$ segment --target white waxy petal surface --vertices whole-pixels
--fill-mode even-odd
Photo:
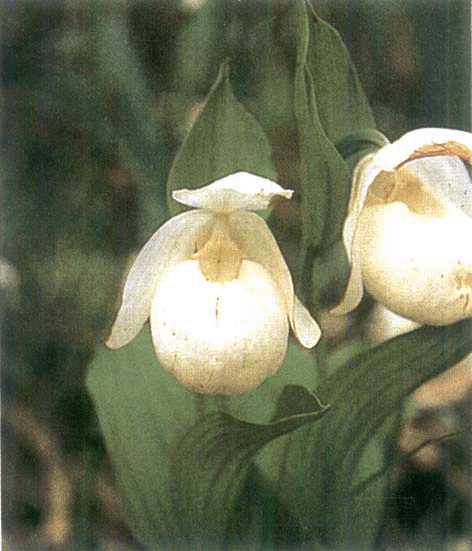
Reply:
[[[213,217],[211,213],[200,211],[192,211],[183,213],[172,218],[156,231],[140,252],[130,270],[125,284],[121,306],[113,325],[111,333],[105,344],[110,348],[118,348],[125,345],[135,338],[148,318],[151,310],[151,305],[156,285],[163,272],[174,265],[190,258],[194,252],[196,240],[212,225]]]
[[[274,197],[284,197],[290,200],[293,190],[286,190],[274,182],[265,178],[245,172],[237,172],[201,188],[192,190],[184,189],[174,191],[172,195],[175,200],[188,206],[206,209],[216,212],[230,212],[236,210],[263,210],[269,207]]]
[[[274,281],[260,265],[244,259],[238,279],[219,283],[207,281],[199,270],[198,261],[191,260],[182,263],[169,270],[161,279],[152,304],[151,327],[154,346],[158,357],[163,367],[173,373],[183,384],[200,393],[219,394],[239,394],[252,389],[280,367],[285,356],[289,329],[285,304]]]
[[[472,220],[458,210],[443,218],[430,218],[413,213],[402,202],[395,202],[388,205],[365,207],[359,222],[358,233],[362,279],[367,290],[379,301],[398,314],[419,323],[434,325],[445,325],[472,316],[472,247],[468,246],[472,232]]]

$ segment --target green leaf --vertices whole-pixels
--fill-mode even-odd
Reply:
[[[324,130],[331,143],[336,143],[347,135],[359,129],[375,129],[375,122],[368,101],[365,95],[355,68],[352,63],[347,49],[338,32],[331,26],[316,15],[309,1],[307,1],[307,13],[310,37],[306,60],[306,64],[310,69],[314,84],[314,93],[316,97],[319,117]]]
[[[314,387],[317,377],[313,356],[294,341],[290,342],[286,360],[278,372],[252,392],[236,397],[201,396],[189,391],[159,365],[152,345],[149,328],[145,328],[133,342],[118,350],[100,349],[88,371],[87,387],[95,404],[100,426],[117,475],[130,527],[138,540],[151,549],[161,546],[179,548],[213,540],[215,550],[222,543],[251,465],[251,459],[268,441],[322,416],[327,410],[312,393],[301,386]],[[253,523],[260,522],[255,515]]]
[[[101,429],[114,466],[124,499],[128,522],[135,535],[143,544],[152,548],[159,543],[163,545],[173,545],[181,541],[178,521],[172,510],[170,473],[172,468],[173,452],[184,431],[196,421],[199,403],[197,397],[178,383],[173,377],[159,366],[150,339],[149,331],[145,330],[129,345],[112,352],[104,348],[99,351],[87,374],[87,387],[94,401]]]
[[[350,134],[339,140],[336,144],[336,148],[344,160],[350,159],[354,156],[359,158],[377,150],[382,147],[388,144],[389,140],[380,132],[374,129],[367,128],[354,131]]]
[[[300,525],[309,527],[312,539],[320,537],[329,549],[349,545],[354,549],[371,549],[383,513],[385,476],[373,477],[374,473],[383,468],[385,440],[392,431],[404,400],[422,383],[460,361],[472,351],[472,321],[466,320],[447,327],[422,327],[405,335],[399,336],[354,357],[339,368],[318,387],[317,393],[332,404],[331,411],[318,423],[310,427],[304,427],[293,433],[284,458],[284,471],[277,481],[281,489],[279,497],[296,517]],[[359,485],[371,476],[373,481],[358,492]],[[302,471],[299,465],[306,465]]]
[[[175,509],[177,517],[186,520],[182,525],[182,532],[190,543],[212,544],[216,549],[222,544],[240,494],[242,485],[252,465],[251,460],[262,447],[270,441],[303,425],[317,420],[325,415],[329,407],[322,404],[316,396],[302,386],[290,385],[284,389],[278,400],[273,421],[265,425],[249,423],[235,418],[225,413],[218,413],[208,416],[190,430],[180,445],[175,466]]]
[[[347,165],[336,149],[335,144],[358,129],[375,128],[375,123],[367,101],[354,68],[351,63],[347,50],[338,33],[315,14],[309,2],[298,2],[296,5],[299,21],[297,60],[295,75],[295,113],[298,132],[302,172],[302,190],[303,232],[306,246],[316,250],[329,248],[339,237],[345,216],[349,195],[349,173]]]
[[[348,176],[347,168],[341,157],[325,133],[320,120],[315,93],[315,88],[311,72],[306,62],[309,34],[308,17],[304,5],[299,2],[300,18],[300,39],[298,47],[295,80],[294,104],[300,154],[301,174],[303,256],[309,248],[317,250],[325,243],[325,228],[330,211],[334,209],[335,204],[331,204],[331,192],[330,187],[339,182],[346,187]],[[336,206],[336,212],[343,211],[343,204]],[[332,236],[327,240],[331,241]]]
[[[271,159],[271,149],[264,133],[259,124],[236,99],[232,91],[229,76],[229,65],[226,61],[221,67],[216,81],[206,99],[205,106],[186,137],[174,161],[169,176],[167,188],[169,206],[172,216],[186,209],[171,198],[172,191],[183,188],[193,189],[200,187],[234,172],[242,170],[271,179],[275,179],[275,172]]]

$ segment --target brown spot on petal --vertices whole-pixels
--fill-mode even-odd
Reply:
[[[468,272],[461,271],[455,275],[455,279],[458,290],[459,290],[465,287],[471,289],[472,291],[472,273]]]
[[[463,302],[463,309],[464,313],[468,311],[470,304],[470,296],[472,289],[472,273],[468,273],[463,271],[459,271],[455,276],[455,281],[457,289],[460,293],[459,297]]]

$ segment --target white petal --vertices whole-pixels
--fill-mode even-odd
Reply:
[[[352,186],[348,209],[348,213],[343,228],[343,239],[347,255],[350,262],[352,262],[353,241],[358,221],[360,215],[370,186],[381,171],[381,169],[375,165],[373,161],[375,154],[371,154],[362,158],[355,168],[352,179]]]
[[[355,234],[352,248],[351,261],[351,270],[349,278],[348,285],[342,300],[337,306],[330,310],[330,313],[334,315],[344,315],[355,309],[361,301],[363,294],[363,286],[361,270],[361,262],[359,248],[359,240],[358,235]]]
[[[472,235],[472,220],[459,210],[443,218],[431,218],[411,212],[404,203],[396,202],[388,204],[366,207],[362,214],[358,231],[362,279],[366,288],[372,296],[391,310],[404,317],[423,324],[444,325],[472,316],[472,248],[468,246],[468,236]]]
[[[294,334],[302,345],[307,348],[312,348],[317,344],[321,336],[321,330],[319,326],[311,316],[308,310],[301,302],[295,294],[294,301],[294,312],[292,321]]]
[[[435,149],[437,155],[447,154],[442,148],[437,146],[445,145],[449,148],[457,148],[455,155],[462,158],[472,164],[472,134],[467,132],[452,129],[434,128],[423,128],[409,132],[396,141],[382,148],[375,154],[374,159],[375,164],[381,169],[390,171],[397,167],[411,158],[416,158],[434,154]]]
[[[343,228],[343,241],[350,265],[351,269],[348,285],[341,303],[330,311],[333,315],[344,315],[356,308],[362,299],[363,291],[358,244],[356,237],[356,232],[359,220],[365,201],[370,186],[381,171],[373,162],[375,154],[371,154],[362,158],[356,166],[353,174],[351,194],[348,209],[348,213]]]
[[[383,147],[375,153],[365,156],[357,165],[353,173],[351,194],[348,209],[348,213],[343,230],[343,238],[348,256],[351,261],[353,239],[358,219],[363,207],[369,188],[375,179],[382,170],[391,171],[409,160],[423,156],[425,164],[417,166],[424,167],[424,173],[428,163],[432,162],[431,166],[439,169],[440,161],[433,161],[432,150],[436,156],[445,155],[445,149],[440,146],[446,146],[454,151],[454,155],[472,163],[472,133],[455,130],[436,128],[423,128],[407,133],[398,140]],[[459,189],[455,188],[454,203],[461,203],[460,196],[467,185],[467,177],[465,167],[460,168],[460,161],[451,156],[441,168],[441,182],[437,183],[440,187],[442,182],[461,181]],[[414,160],[408,164],[408,170],[416,164]],[[449,171],[449,176],[445,178],[445,171]],[[440,178],[433,175],[433,181]],[[456,186],[448,186],[452,189]]]
[[[170,269],[160,280],[152,305],[151,324],[152,336],[157,355],[163,367],[171,372],[184,384],[197,392],[209,394],[239,394],[250,390],[258,385],[281,366],[286,352],[289,327],[284,303],[275,283],[266,271],[258,264],[247,260],[243,260],[239,278],[221,283],[208,281],[202,274],[196,260],[188,260]]]
[[[236,210],[262,210],[268,208],[274,197],[284,197],[290,200],[293,190],[286,190],[271,180],[245,172],[236,172],[201,188],[192,190],[184,189],[174,191],[172,195],[175,200],[185,205],[197,208],[202,208],[218,212],[230,212]]]
[[[274,237],[264,220],[256,214],[251,212],[241,211],[229,215],[230,235],[241,248],[249,260],[256,262],[265,268],[277,284],[286,306],[288,316],[295,335],[302,345],[307,346],[303,343],[312,343],[308,347],[314,346],[318,340],[320,330],[318,325],[305,308],[302,309],[296,305],[296,298],[294,294],[293,284],[290,272]]]
[[[192,211],[183,213],[172,218],[156,231],[139,253],[127,277],[124,289],[122,303],[112,328],[111,333],[105,344],[110,348],[118,348],[130,342],[139,332],[150,314],[152,301],[156,285],[163,272],[177,263],[189,259],[194,252],[196,239],[201,236],[211,224],[213,217],[211,213],[200,211]]]

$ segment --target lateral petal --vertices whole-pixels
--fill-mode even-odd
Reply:
[[[294,334],[303,346],[310,348],[318,342],[321,332],[317,323],[311,316],[308,311],[295,296],[291,274],[275,239],[265,221],[255,213],[244,211],[240,211],[229,216],[229,226],[231,236],[244,252],[247,258],[263,266],[271,276],[276,283],[286,306],[288,316]]]
[[[355,235],[353,241],[351,259],[351,272],[349,278],[348,285],[342,300],[338,305],[330,310],[330,313],[334,315],[344,315],[355,309],[361,301],[363,294],[363,285],[361,269],[361,263],[359,247],[359,239],[357,235]]]
[[[201,188],[191,190],[183,189],[174,191],[172,195],[175,200],[188,206],[205,209],[217,212],[230,212],[236,210],[262,210],[268,208],[272,200],[278,196],[290,199],[293,194],[293,190],[287,190],[270,180],[256,175],[241,171],[229,175]]]
[[[308,310],[301,302],[295,294],[294,299],[294,309],[293,318],[290,319],[294,333],[301,344],[306,348],[313,348],[318,342],[321,336],[321,330],[317,322],[312,317]]]
[[[425,209],[437,205],[436,211],[430,214],[436,217],[450,214],[459,209],[470,217],[472,213],[472,194],[470,173],[464,163],[472,164],[472,134],[462,131],[438,128],[424,128],[407,133],[398,140],[381,148],[375,153],[365,156],[357,165],[353,174],[351,195],[346,218],[343,229],[343,240],[351,267],[351,272],[347,289],[341,303],[331,311],[336,315],[344,314],[354,309],[360,302],[363,292],[361,261],[362,261],[358,233],[359,223],[370,187],[381,173],[390,173],[406,171],[417,177],[421,183],[419,190],[427,195],[427,188],[431,194],[429,203],[421,204],[422,196],[412,197],[406,202],[409,204],[416,200],[418,204],[411,207],[421,206]],[[401,201],[406,198],[397,198]]]
[[[212,223],[213,214],[203,211],[189,211],[173,217],[157,230],[140,251],[128,274],[124,288],[122,302],[109,336],[105,343],[110,348],[118,348],[125,345],[135,338],[150,315],[152,301],[157,283],[164,271],[180,262],[190,259],[195,249],[196,240],[209,229]]]
[[[348,206],[348,212],[343,229],[343,240],[349,261],[352,263],[353,247],[353,241],[359,218],[370,186],[381,171],[381,169],[373,163],[375,154],[371,154],[362,158],[356,166],[352,178],[352,187],[350,199]]]

